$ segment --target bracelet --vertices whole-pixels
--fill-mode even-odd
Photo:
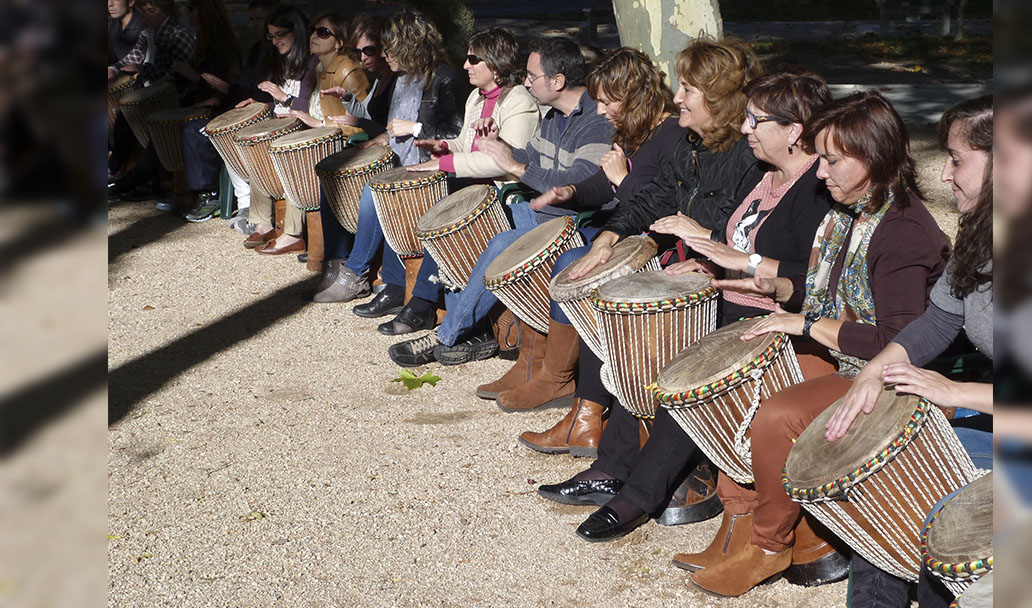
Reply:
[[[802,335],[807,337],[811,337],[811,330],[813,326],[821,317],[817,314],[810,312],[805,315],[803,328]]]
[[[288,95],[286,99],[284,100],[283,105],[287,106],[289,107],[295,98],[293,95]]]

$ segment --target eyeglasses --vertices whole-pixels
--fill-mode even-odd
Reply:
[[[355,50],[368,57],[374,57],[378,55],[378,49],[373,45],[368,45],[368,46]]]
[[[526,77],[528,82],[529,81],[533,85],[534,81],[542,77],[546,74],[532,75],[528,72]]]
[[[471,65],[476,65],[480,63],[483,59],[476,55],[472,54],[468,54],[466,57],[466,61]]]
[[[745,111],[746,118],[750,127],[751,128],[755,129],[760,123],[773,121],[776,122],[782,119],[778,117],[769,115],[763,116],[754,114],[748,110]]]
[[[275,33],[266,33],[266,39],[270,41],[276,40],[280,40],[294,33],[290,30],[286,30]]]
[[[310,29],[310,35],[315,34],[318,38],[323,39],[327,39],[335,36],[329,28],[323,26],[317,27],[313,25]]]

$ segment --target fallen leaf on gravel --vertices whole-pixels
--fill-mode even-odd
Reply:
[[[265,518],[266,514],[262,512],[258,511],[251,511],[253,512],[243,515],[239,516],[238,521],[244,522],[260,520]]]
[[[143,308],[143,310],[147,311],[156,309],[156,308],[150,305],[145,305]]]
[[[138,563],[144,559],[149,559],[153,557],[152,553],[146,552],[136,558],[137,563]]]
[[[403,369],[399,371],[399,377],[391,380],[394,382],[402,382],[406,388],[410,391],[421,387],[425,383],[435,386],[441,378],[430,371],[418,377],[408,370]]]

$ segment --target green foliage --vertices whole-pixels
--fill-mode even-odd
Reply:
[[[467,43],[474,30],[474,16],[464,0],[413,0],[412,5],[435,23],[440,31],[444,40],[446,60],[457,69],[461,68],[467,51]]]
[[[392,380],[392,382],[401,382],[410,391],[420,388],[425,384],[429,384],[434,387],[441,378],[429,371],[421,376],[415,376],[410,370],[400,369],[399,377]]]

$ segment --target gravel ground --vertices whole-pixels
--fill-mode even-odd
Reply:
[[[617,542],[595,545],[581,541],[573,531],[591,509],[557,505],[535,496],[536,484],[563,480],[587,466],[588,461],[534,453],[514,441],[522,430],[548,428],[561,414],[555,410],[509,415],[473,395],[475,386],[502,374],[510,363],[495,359],[450,369],[434,363],[418,370],[438,373],[441,382],[410,392],[391,380],[399,373],[384,352],[395,339],[377,334],[373,322],[351,314],[349,305],[312,305],[306,301],[314,277],[290,256],[269,259],[241,248],[239,236],[219,220],[193,225],[159,213],[148,203],[120,203],[110,208],[109,346],[111,422],[109,426],[109,604],[113,606],[605,606],[828,606],[845,604],[845,582],[808,590],[781,581],[734,600],[719,600],[692,590],[685,573],[669,565],[674,552],[702,550],[714,534],[720,519],[668,529],[651,522]],[[942,158],[930,144],[916,143],[926,184],[936,180]],[[949,204],[934,205],[941,222],[953,232]]]

